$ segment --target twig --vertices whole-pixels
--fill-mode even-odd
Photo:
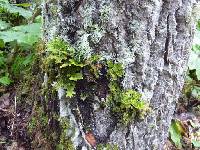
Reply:
[[[14,125],[15,123],[16,115],[17,111],[16,113],[17,103],[17,97],[15,95],[14,100],[14,114],[13,112],[14,116],[11,128],[11,136],[13,136]]]

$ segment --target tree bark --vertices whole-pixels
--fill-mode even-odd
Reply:
[[[66,116],[70,116],[72,125],[76,128],[76,134],[72,139],[76,149],[88,149],[92,147],[85,138],[85,125],[90,127],[97,143],[108,143],[116,145],[121,149],[132,150],[143,150],[162,149],[168,134],[168,129],[171,122],[178,98],[183,86],[188,57],[192,42],[194,27],[195,29],[192,13],[193,6],[196,2],[193,0],[70,0],[68,1],[62,0],[56,1],[45,1],[43,4],[44,30],[44,38],[47,43],[56,36],[58,36],[69,42],[76,48],[82,50],[86,57],[94,53],[101,54],[103,58],[116,60],[122,63],[125,69],[125,76],[122,82],[124,89],[134,89],[141,93],[143,99],[150,104],[152,111],[144,120],[134,120],[127,126],[119,124],[114,117],[110,114],[108,109],[100,109],[96,110],[94,106],[100,99],[95,99],[82,102],[74,97],[72,104],[68,104],[68,110]],[[73,111],[78,109],[79,113]]]

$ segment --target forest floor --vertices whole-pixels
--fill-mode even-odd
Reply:
[[[0,97],[0,149],[3,150],[5,149],[10,150],[26,150],[30,149],[30,145],[31,140],[27,129],[28,123],[31,117],[32,109],[32,105],[26,102],[19,102],[17,101],[16,92],[14,88],[11,91],[4,94]]]
[[[41,70],[37,67],[38,64],[34,65],[30,74],[11,86],[4,88],[0,89],[0,142],[0,150],[33,150],[31,149],[40,150],[55,150],[60,141],[60,135],[62,126],[60,126],[58,119],[58,103],[53,94],[49,94],[48,101],[46,103],[42,95],[42,87],[41,89],[42,78],[40,74]]]

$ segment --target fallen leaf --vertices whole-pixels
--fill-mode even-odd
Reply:
[[[90,132],[89,132],[85,134],[85,138],[89,144],[93,147],[97,146],[96,145],[96,141],[94,135]]]

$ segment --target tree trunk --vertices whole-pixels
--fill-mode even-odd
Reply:
[[[107,59],[112,59],[122,63],[125,69],[125,75],[122,83],[124,89],[134,89],[141,93],[143,100],[150,104],[152,111],[142,120],[134,120],[127,126],[119,124],[107,108],[95,110],[95,106],[100,99],[81,101],[75,97],[72,103],[64,105],[62,98],[61,105],[65,111],[66,115],[71,119],[71,123],[74,127],[76,132],[72,139],[75,149],[90,149],[93,145],[87,141],[87,135],[85,127],[90,127],[97,143],[118,145],[119,149],[133,150],[162,149],[168,134],[168,129],[175,110],[176,104],[184,83],[184,77],[187,66],[187,62],[193,36],[194,23],[192,15],[192,10],[195,3],[193,0],[104,0],[72,0],[68,1],[62,0],[52,2],[48,1],[43,3],[44,31],[44,39],[47,42],[57,36],[71,43],[77,49],[81,49],[88,58],[93,53],[97,53]],[[63,90],[58,91],[62,91],[59,96],[63,98]],[[76,110],[80,110],[78,114]]]

